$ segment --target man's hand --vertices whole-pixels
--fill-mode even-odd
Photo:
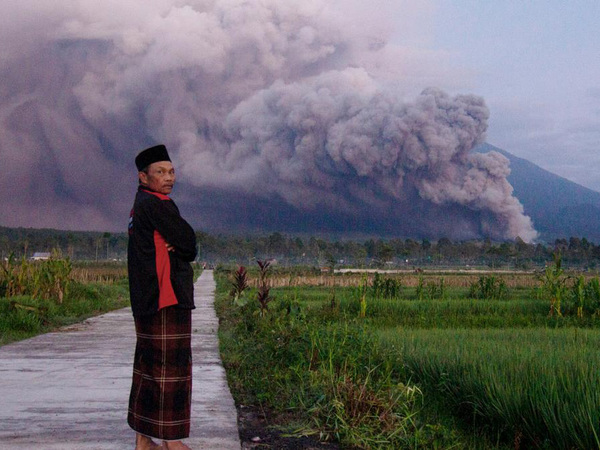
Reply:
[[[173,252],[175,251],[174,247],[170,244],[166,242],[165,245],[167,249],[169,252]]]

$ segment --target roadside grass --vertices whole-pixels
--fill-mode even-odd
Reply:
[[[24,339],[53,330],[59,327],[79,322],[89,317],[124,307],[129,306],[129,297],[127,279],[120,279],[109,284],[97,282],[86,283],[72,282],[69,287],[69,291],[60,304],[53,299],[46,299],[36,298],[27,295],[8,298],[0,298],[0,345]]]
[[[9,264],[3,264],[6,269],[0,278],[0,292],[8,294],[6,287],[12,274],[12,284],[21,295],[12,295],[8,297],[0,297],[0,345],[20,340],[51,331],[59,327],[83,321],[87,318],[129,306],[129,291],[126,264],[121,262],[79,262],[72,264],[67,260],[57,260],[67,264],[69,271],[62,274],[64,286],[62,299],[52,295],[45,295],[35,288],[35,284],[41,277],[34,275],[44,269],[43,264],[24,261],[13,261]],[[193,264],[195,281],[203,270],[198,264]],[[18,277],[20,267],[22,276]]]
[[[322,439],[335,439],[349,448],[502,448],[581,449],[600,448],[600,379],[597,375],[600,356],[596,354],[600,338],[598,315],[552,317],[548,300],[541,299],[533,286],[510,287],[504,300],[468,298],[469,289],[450,280],[440,288],[440,281],[428,299],[403,285],[391,298],[374,297],[359,286],[287,286],[274,288],[268,314],[260,316],[254,290],[246,294],[251,301],[243,307],[235,307],[227,294],[229,281],[217,272],[218,292],[216,305],[221,322],[221,353],[236,402],[295,413],[294,432],[319,434]]]

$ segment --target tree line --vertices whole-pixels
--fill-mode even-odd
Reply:
[[[59,252],[61,256],[75,260],[92,260],[101,261],[126,259],[127,243],[127,233],[119,233],[78,231],[71,231],[48,229],[16,228],[0,227],[0,255],[4,260],[11,254],[19,258],[30,258],[37,252]]]
[[[340,267],[344,266],[403,267],[465,265],[497,267],[509,265],[512,267],[525,269],[539,267],[553,261],[553,254],[560,253],[565,264],[594,269],[600,262],[600,245],[596,245],[585,238],[574,237],[557,239],[551,243],[527,243],[519,238],[513,241],[493,242],[489,239],[476,241],[452,241],[444,237],[436,241],[394,238],[390,239],[374,238],[359,240],[331,240],[313,236],[307,237],[290,236],[277,232],[262,236],[253,236],[247,237],[213,235],[201,232],[197,233],[201,258],[208,261],[250,263],[255,259],[275,259],[284,264],[298,264]]]
[[[277,232],[261,235],[256,234],[243,236],[216,234],[198,231],[197,235],[199,251],[198,261],[213,264],[224,263],[251,264],[256,260],[276,260],[280,264],[300,264],[314,266],[334,266],[413,267],[433,265],[467,265],[497,267],[509,265],[516,268],[532,268],[542,266],[552,261],[554,253],[560,252],[565,264],[594,268],[600,263],[600,246],[583,237],[561,238],[549,243],[527,243],[519,238],[513,241],[494,242],[488,239],[476,241],[452,241],[444,237],[436,241],[425,239],[377,238],[361,239],[327,239],[315,236],[294,236]],[[73,260],[100,261],[126,261],[128,233],[92,232],[0,227],[0,255],[4,260],[11,254],[19,258],[29,258],[36,252],[56,252]]]

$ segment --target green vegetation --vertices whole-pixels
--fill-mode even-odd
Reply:
[[[55,256],[47,260],[34,262],[28,261],[23,258],[18,262],[12,253],[6,262],[0,263],[0,296],[12,297],[18,295],[29,295],[36,298],[48,299],[55,298],[58,303],[62,303],[64,297],[68,292],[72,267],[70,261]]]
[[[102,261],[124,259],[126,253],[128,237],[127,233],[90,232],[48,229],[14,228],[0,227],[0,257],[3,259],[13,252],[19,258],[24,257],[29,258],[36,252],[46,252],[59,251],[73,261],[78,260],[84,260],[97,262]]]
[[[314,281],[315,277],[295,277],[286,272],[271,276],[271,305],[262,316],[255,287],[246,291],[247,304],[237,307],[226,291],[233,277],[225,271],[218,274],[217,308],[221,321],[221,352],[236,402],[271,408],[293,415],[289,430],[298,433],[313,433],[358,448],[558,448],[581,449],[600,448],[600,379],[597,375],[600,359],[597,349],[600,338],[600,283],[597,277],[567,275],[561,271],[559,256],[534,286],[527,278],[488,273],[476,278],[447,273],[442,276],[429,274],[361,277],[331,276],[319,286],[299,285],[299,280]],[[561,287],[561,316],[556,313],[556,284]],[[257,286],[249,272],[248,286]]]
[[[260,261],[260,265],[230,273],[218,270],[217,308],[221,319],[221,351],[236,402],[263,406],[291,415],[290,432],[309,433],[356,448],[560,448],[579,449],[600,448],[600,404],[597,345],[600,340],[600,280],[593,270],[600,259],[600,247],[582,238],[560,239],[549,245],[503,242],[452,242],[445,238],[435,242],[396,239],[340,242],[287,237],[278,233],[252,238],[216,237],[198,232],[202,258],[211,261]],[[125,234],[78,233],[0,228],[0,345],[69,324],[127,304],[126,267],[112,258],[124,255]],[[333,268],[353,264],[364,268],[401,267],[404,274],[333,274]],[[74,258],[32,262],[22,256],[57,249]],[[468,271],[452,272],[451,265],[469,263]],[[528,269],[522,272],[496,271],[498,267]],[[71,262],[83,257],[104,263]],[[266,258],[283,256],[277,265]]]
[[[479,280],[471,285],[469,292],[469,297],[472,298],[492,300],[496,300],[505,299],[508,294],[507,286],[503,279],[490,275],[479,276]]]
[[[389,278],[385,278],[376,273],[372,283],[372,296],[375,298],[395,299],[399,298],[402,285],[399,279]]]
[[[67,325],[81,321],[88,317],[127,306],[129,302],[127,279],[123,274],[125,268],[116,266],[111,268],[104,265],[89,265],[73,268],[69,260],[60,258],[55,255],[51,260],[33,262],[22,259],[18,261],[12,256],[0,266],[0,345],[34,336]]]
[[[249,290],[254,299],[241,307],[235,306],[227,291],[229,280],[219,276],[216,304],[222,322],[220,328],[220,345],[231,388],[237,403],[266,406],[283,411],[294,411],[296,419],[290,431],[300,434],[319,434],[322,439],[334,439],[348,445],[355,445],[365,448],[451,448],[458,440],[457,434],[441,424],[428,422],[420,412],[423,408],[423,397],[419,389],[411,383],[403,383],[398,380],[375,341],[358,320],[332,321],[332,312],[317,308],[322,314],[306,311],[293,297],[274,302],[267,313],[260,314],[261,309],[256,288]]]
[[[518,439],[527,445],[544,448],[572,448],[585,449],[600,448],[600,443],[596,434],[600,432],[600,380],[597,373],[600,362],[598,347],[600,332],[595,330],[537,328],[533,329],[492,329],[414,330],[403,328],[380,330],[383,348],[393,348],[396,356],[394,365],[423,386],[424,390],[442,396],[458,415],[474,426],[494,428],[505,435],[506,440]]]

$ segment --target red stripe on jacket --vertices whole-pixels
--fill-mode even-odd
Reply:
[[[155,196],[160,199],[163,200],[171,200],[169,196],[157,192],[144,189],[140,189],[143,190],[143,191]]]
[[[158,279],[159,290],[158,309],[160,309],[178,304],[178,302],[172,285],[170,276],[171,272],[170,261],[165,239],[163,237],[156,229],[154,232],[154,240],[156,252],[156,267]]]

